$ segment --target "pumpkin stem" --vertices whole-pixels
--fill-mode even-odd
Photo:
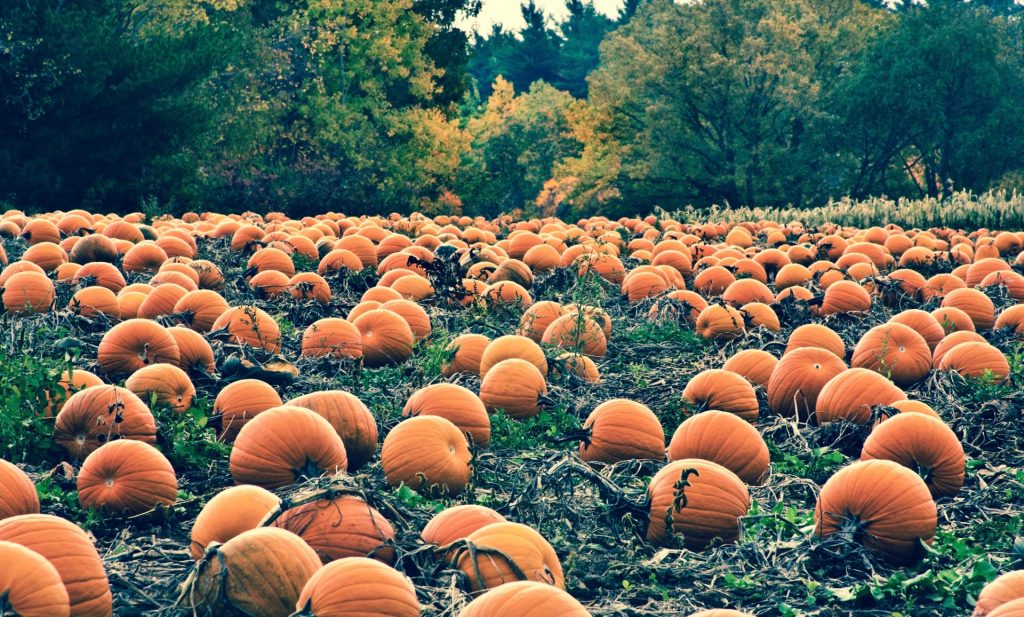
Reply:
[[[301,467],[292,470],[296,477],[297,481],[317,478],[323,475],[323,471],[315,461],[308,459],[307,458]]]
[[[852,543],[860,543],[860,537],[864,532],[868,524],[862,520],[857,516],[848,512],[841,516],[841,521],[837,534],[842,540]]]
[[[587,448],[591,443],[592,427],[582,427],[580,430],[567,432],[553,440],[557,443],[561,443],[575,441],[582,441]]]

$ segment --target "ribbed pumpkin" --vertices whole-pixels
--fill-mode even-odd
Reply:
[[[742,314],[735,307],[718,304],[712,304],[703,309],[697,317],[694,327],[694,331],[703,338],[713,340],[726,340],[741,336],[745,333],[745,322]]]
[[[244,532],[222,544],[208,550],[196,566],[193,579],[185,593],[185,605],[201,614],[220,615],[258,615],[264,617],[286,617],[293,612],[305,584],[322,565],[315,552],[301,538],[286,530],[275,528],[260,528]]]
[[[514,311],[532,304],[533,300],[528,291],[520,285],[511,281],[501,281],[487,286],[483,291],[482,296],[488,309],[498,311]]]
[[[984,617],[991,614],[1001,606],[1024,598],[1024,570],[1017,570],[1004,573],[994,579],[984,587],[978,597],[972,617]]]
[[[180,353],[175,340],[166,328],[155,322],[147,319],[129,319],[118,324],[106,332],[100,342],[97,351],[97,359],[102,372],[113,375],[130,374],[145,366],[161,363],[176,365],[180,363]]]
[[[576,600],[563,590],[536,581],[518,581],[504,584],[483,594],[462,609],[455,617],[522,617],[528,615],[532,617],[590,617],[590,613]]]
[[[933,368],[938,369],[941,364],[942,359],[949,350],[962,343],[973,342],[988,343],[985,338],[973,331],[955,331],[945,336],[938,344],[933,352],[932,361]]]
[[[841,360],[845,360],[846,354],[845,344],[839,335],[829,327],[819,324],[804,324],[793,330],[788,339],[784,355],[801,348],[812,347],[825,349],[831,352]]]
[[[0,520],[0,541],[10,542],[27,548],[50,562],[57,572],[70,601],[71,615],[78,617],[110,617],[112,613],[112,596],[103,563],[89,536],[76,525],[59,517],[46,514],[29,514]],[[49,617],[50,613],[42,613],[41,616]],[[10,563],[3,558],[0,563]],[[38,588],[35,581],[32,588]]]
[[[945,296],[940,304],[942,308],[958,308],[968,315],[972,322],[975,330],[986,330],[991,329],[995,321],[995,309],[991,299],[978,289],[966,288],[962,289],[955,289]]]
[[[966,377],[977,378],[989,378],[995,383],[1002,383],[1008,378],[1010,371],[1008,362],[1004,354],[996,347],[987,343],[977,342],[965,342],[954,346],[944,353],[938,368],[942,371],[954,371]]]
[[[750,505],[749,491],[738,476],[719,464],[701,459],[681,459],[669,463],[654,476],[649,484],[650,514],[646,535],[647,541],[660,546],[669,546],[678,543],[692,550],[703,550],[715,542],[734,543],[740,538],[740,517],[747,515]]]
[[[442,368],[442,374],[447,377],[462,373],[480,375],[480,362],[484,351],[491,341],[488,337],[480,334],[463,334],[455,338],[446,348],[447,359]]]
[[[475,551],[471,552],[465,547],[459,548],[453,557],[454,565],[466,575],[471,590],[475,593],[520,580],[531,580],[564,589],[564,576],[560,562],[553,548],[542,535],[529,526],[511,522],[496,522],[480,528],[469,535],[465,540],[466,544],[474,547]]]
[[[238,306],[226,310],[216,319],[212,326],[212,330],[226,330],[229,335],[229,340],[234,343],[263,349],[273,353],[279,353],[281,349],[281,329],[272,316],[255,306]]]
[[[909,386],[925,378],[931,370],[931,353],[927,343],[922,336],[907,326],[896,323],[889,323],[872,328],[861,337],[853,352],[850,363],[852,367],[865,368],[889,377],[893,382],[900,386]]]
[[[133,373],[125,382],[125,387],[144,401],[150,401],[153,396],[157,403],[165,405],[175,412],[182,413],[190,408],[196,392],[194,385],[186,373],[178,367],[168,364],[155,364],[143,367]]]
[[[936,506],[925,482],[914,472],[894,462],[886,460],[869,460],[855,462],[838,471],[822,487],[815,510],[815,534],[821,538],[837,534],[860,543],[896,563],[904,564],[917,561],[922,553],[919,542],[932,543],[937,522]]]
[[[887,405],[906,398],[905,393],[882,375],[863,368],[850,368],[840,373],[828,381],[821,390],[817,398],[814,417],[819,425],[840,421],[845,421],[862,425],[871,421],[874,408]]]
[[[952,306],[945,306],[934,310],[931,314],[942,327],[946,334],[959,331],[968,331],[975,332],[976,328],[973,321],[969,315],[959,308]]]
[[[395,533],[390,523],[376,509],[359,497],[348,495],[320,499],[291,508],[273,521],[272,526],[286,529],[301,537],[318,555],[323,563],[350,557],[371,557],[390,564],[394,561],[395,553],[389,544],[394,541]]]
[[[723,369],[740,375],[748,380],[751,384],[766,387],[778,361],[773,355],[765,351],[757,349],[748,349],[737,352],[724,363]]]
[[[934,497],[954,496],[959,492],[964,482],[965,458],[963,447],[954,432],[940,420],[922,413],[901,413],[875,427],[865,442],[861,454],[861,460],[882,459],[894,461],[914,471],[923,478]]]
[[[188,291],[185,287],[172,283],[163,283],[148,293],[145,300],[139,306],[137,312],[139,318],[155,320],[160,317],[172,314],[177,303],[187,295]]]
[[[816,312],[820,315],[825,316],[843,313],[857,313],[870,311],[871,305],[871,297],[866,289],[861,285],[853,281],[843,280],[834,283],[826,289],[822,302]]]
[[[68,593],[55,567],[42,556],[23,546],[8,541],[0,541],[0,563],[5,564],[0,570],[0,611],[5,615],[10,613],[19,617],[66,617],[70,615],[70,605]]]
[[[213,413],[217,418],[218,434],[222,440],[232,443],[243,426],[258,414],[283,404],[279,394],[273,387],[262,381],[254,379],[243,379],[225,386],[218,394],[214,402]]]
[[[409,579],[394,569],[375,560],[359,557],[349,557],[331,563],[317,571],[309,580],[303,589],[296,606],[297,615],[324,617],[338,616],[385,617],[419,617],[420,609],[415,588]]]
[[[638,459],[662,459],[664,455],[665,441],[664,431],[658,419],[650,409],[639,403],[625,399],[613,399],[602,403],[594,409],[583,424],[583,428],[586,434],[579,447],[579,455],[584,461],[610,463]]]
[[[3,283],[2,292],[0,292],[0,301],[6,311],[13,314],[22,315],[47,312],[54,303],[55,295],[54,285],[46,275],[38,272],[26,271],[13,274]]]
[[[155,421],[148,407],[132,391],[116,386],[94,386],[78,392],[69,398],[55,420],[54,440],[66,450],[73,459],[80,460],[104,444],[117,439],[130,439],[152,444],[156,442],[156,430]]]
[[[179,350],[179,360],[178,367],[187,372],[211,375],[216,374],[216,367],[213,350],[202,334],[183,326],[174,326],[167,329],[168,333],[174,338]]]
[[[117,298],[113,292],[105,287],[91,286],[78,290],[71,299],[67,308],[74,314],[88,318],[104,317],[114,322],[119,321],[121,313]]]
[[[84,460],[77,479],[78,500],[83,507],[102,509],[115,513],[138,514],[151,510],[159,505],[169,506],[176,501],[178,487],[177,478],[169,461],[153,446],[135,440],[118,440],[105,444],[94,451]]]
[[[372,368],[405,362],[412,354],[412,349],[415,341],[413,332],[406,321],[398,314],[389,310],[375,309],[362,314],[354,320],[354,325],[360,331],[364,365]]]
[[[466,437],[460,429],[444,417],[425,415],[407,419],[395,426],[384,439],[381,451],[381,461],[387,482],[393,486],[404,484],[415,490],[422,490],[429,494],[454,495],[462,492],[470,480],[472,455]]]
[[[347,457],[343,442],[328,421],[314,412],[301,407],[281,406],[262,412],[242,427],[238,434],[229,459],[231,473],[237,484],[252,484],[269,489],[284,487],[305,479],[347,470]]]
[[[348,467],[350,471],[360,468],[372,459],[377,450],[378,431],[376,421],[373,415],[363,402],[353,394],[340,390],[330,390],[307,394],[288,401],[286,405],[301,407],[312,410],[328,421],[343,441],[348,459]]]
[[[489,444],[491,428],[486,408],[478,396],[471,391],[457,384],[440,383],[428,386],[417,391],[410,397],[402,411],[403,417],[427,416],[440,416],[450,421],[464,433],[471,437],[475,446],[486,448]]]
[[[774,414],[786,417],[795,417],[803,421],[808,420],[815,411],[819,393],[826,383],[847,368],[844,362],[830,351],[817,347],[803,347],[785,354],[776,366],[767,387],[769,408]]]
[[[517,334],[528,337],[535,342],[540,343],[547,328],[551,323],[563,315],[565,311],[560,303],[550,301],[538,301],[525,310],[519,322]]]
[[[194,522],[191,532],[190,552],[193,559],[199,560],[213,543],[224,543],[245,531],[257,528],[271,512],[278,508],[280,500],[277,496],[263,488],[251,485],[238,485],[222,490],[206,503]]]
[[[716,463],[731,471],[747,484],[759,484],[768,473],[770,462],[769,450],[763,438],[757,429],[734,414],[711,409],[689,418],[679,425],[670,441],[667,452],[669,460],[702,459]]]
[[[688,382],[682,394],[684,401],[690,406],[699,410],[714,409],[732,413],[749,422],[754,422],[760,413],[756,394],[751,383],[738,374],[722,369],[709,369],[699,373]]]
[[[55,389],[52,393],[47,393],[47,399],[50,403],[45,411],[45,415],[48,419],[60,411],[70,396],[88,387],[103,385],[103,380],[91,372],[73,367],[69,370],[63,371]]]
[[[181,315],[187,325],[194,330],[201,332],[209,332],[218,318],[230,308],[226,300],[216,291],[204,289],[188,292],[177,301],[173,308],[173,313]]]
[[[910,309],[893,316],[888,323],[898,323],[907,326],[924,338],[930,350],[934,352],[935,348],[945,335],[943,328],[931,313],[918,309]]]
[[[0,519],[26,514],[34,514],[39,512],[40,504],[35,485],[31,480],[20,468],[5,460],[0,459]]]
[[[595,362],[590,358],[584,355],[566,352],[556,357],[553,361],[553,365],[556,372],[565,378],[571,376],[588,383],[595,384],[601,382],[599,370]]]
[[[457,540],[464,539],[483,526],[496,522],[506,522],[505,518],[495,511],[487,507],[473,504],[467,504],[447,508],[434,516],[424,527],[421,533],[421,537],[424,542],[441,546],[447,545]]]
[[[603,357],[607,350],[607,342],[601,325],[590,316],[585,313],[575,312],[562,316],[553,321],[545,331],[541,340],[546,344],[597,358]]]
[[[303,333],[301,341],[301,355],[315,357],[331,356],[335,358],[356,358],[361,357],[363,352],[362,347],[361,334],[354,324],[344,319],[338,318],[323,318],[311,324]]]
[[[1024,598],[1021,598],[1009,601],[999,606],[989,614],[992,617],[1020,617],[1024,616]]]
[[[480,366],[480,376],[485,378],[491,367],[504,360],[516,358],[528,361],[538,369],[542,375],[546,377],[548,368],[547,359],[541,347],[529,338],[517,335],[505,335],[495,339],[488,344],[481,357]]]
[[[540,397],[547,394],[547,385],[543,374],[531,363],[522,359],[514,358],[501,361],[494,365],[483,378],[480,388],[480,398],[490,413],[502,409],[506,415],[515,419],[521,419],[537,415],[540,410]]]

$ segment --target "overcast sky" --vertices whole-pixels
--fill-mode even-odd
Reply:
[[[487,32],[493,24],[498,23],[510,29],[519,29],[523,24],[520,6],[527,0],[483,0],[483,7],[478,17],[464,24],[464,28]],[[565,0],[535,0],[536,4],[549,14],[558,19],[565,15]],[[597,9],[610,15],[615,15],[622,4],[622,0],[591,0]]]

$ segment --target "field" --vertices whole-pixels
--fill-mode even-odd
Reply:
[[[190,214],[152,219],[74,211],[34,215],[9,210],[1,218],[0,459],[0,513],[0,564],[0,614],[106,615],[146,614],[346,615],[502,616],[529,615],[664,616],[727,608],[751,615],[1012,615],[1024,605],[1024,577],[1011,577],[977,598],[998,575],[1024,568],[1024,251],[1024,233],[1010,230],[1023,207],[1020,198],[960,196],[949,202],[838,204],[816,211],[683,212],[616,221],[406,216],[375,217]],[[71,522],[60,531],[87,548],[73,564],[33,534],[54,521],[31,518],[35,511]],[[210,500],[237,484],[259,486],[230,499]]]

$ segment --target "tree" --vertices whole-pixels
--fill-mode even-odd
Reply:
[[[462,16],[469,18],[475,17],[481,9],[481,0],[416,0],[412,9],[437,28],[427,41],[424,50],[427,55],[442,72],[436,80],[438,91],[434,100],[439,104],[459,103],[467,93],[467,88],[470,50],[469,39],[465,32],[456,26],[456,21]]]
[[[587,94],[587,76],[597,67],[599,60],[599,46],[604,37],[614,27],[615,22],[597,11],[591,2],[583,0],[569,0],[567,4],[568,18],[558,26],[562,40],[558,54],[557,80],[553,82],[554,86],[567,91],[577,98],[585,98]]]

